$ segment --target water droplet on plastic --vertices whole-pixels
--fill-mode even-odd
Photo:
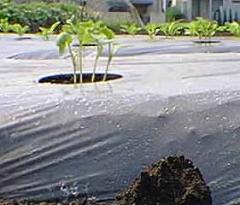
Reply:
[[[110,150],[106,153],[109,155],[113,153],[113,152],[114,151]]]
[[[227,118],[228,117],[224,116],[223,115],[222,120],[227,120]]]
[[[88,201],[92,202],[96,202],[97,198],[93,196],[89,196],[91,197],[88,197]]]
[[[38,126],[40,123],[40,121],[38,121],[33,124],[36,126]]]
[[[79,194],[78,190],[78,186],[73,186],[75,187],[71,187],[71,194],[75,196],[77,196]]]
[[[207,121],[209,120],[209,116],[205,116],[207,117],[203,118]]]

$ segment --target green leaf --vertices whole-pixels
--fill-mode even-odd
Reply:
[[[67,47],[70,46],[73,41],[73,39],[71,35],[65,32],[61,33],[58,37],[57,41],[57,45],[59,48],[59,53],[62,54],[63,54]]]
[[[115,37],[115,33],[110,29],[106,27],[104,27],[101,29],[101,33],[106,36],[107,39],[113,39]]]
[[[59,20],[58,22],[56,22],[50,27],[50,31],[52,34],[55,30],[60,24]]]

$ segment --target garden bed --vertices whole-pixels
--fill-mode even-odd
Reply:
[[[6,59],[8,56],[28,50],[30,53],[41,45],[47,45],[52,49],[54,45],[48,42],[35,39],[29,46],[12,43],[12,39],[3,42],[1,38],[0,46],[5,52],[1,53],[0,76],[0,100],[0,124],[0,168],[0,196],[9,199],[25,199],[39,201],[45,201],[59,199],[66,199],[70,195],[75,193],[86,194],[101,200],[112,200],[117,193],[127,187],[143,168],[155,161],[165,156],[177,154],[184,154],[198,166],[211,189],[214,204],[229,204],[239,199],[239,139],[239,98],[240,94],[239,77],[239,53],[203,54],[190,52],[183,54],[159,54],[150,50],[141,55],[128,55],[116,57],[113,63],[114,73],[121,74],[124,78],[106,83],[86,84],[77,87],[64,85],[42,84],[34,82],[42,76],[47,76],[53,73],[71,72],[71,64],[70,59],[53,59],[49,60],[29,59],[20,60]],[[186,39],[178,43],[158,42],[166,48],[174,45],[181,48],[186,43]],[[93,59],[91,55],[86,62],[86,68],[92,68]],[[143,40],[140,45],[143,49],[153,44]],[[125,38],[120,40],[135,46],[133,39]],[[98,63],[103,72],[106,58]],[[229,40],[230,46],[237,43]],[[192,45],[192,41],[188,38],[187,43]]]

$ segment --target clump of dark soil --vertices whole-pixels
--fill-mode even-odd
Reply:
[[[196,168],[190,160],[186,159],[182,156],[178,157],[169,157],[161,160],[145,170],[140,175],[126,191],[122,193],[117,196],[117,200],[119,205],[186,205],[211,205],[212,203],[211,195],[209,187],[205,183],[201,174],[198,168]]]
[[[209,188],[206,184],[198,168],[194,166],[191,160],[183,158],[184,156],[177,157],[176,155],[172,157],[164,158],[153,164],[141,173],[139,178],[136,178],[134,182],[130,185],[128,189],[117,195],[116,200],[111,202],[105,202],[101,203],[91,200],[87,197],[81,197],[78,199],[72,199],[66,203],[55,202],[57,203],[43,202],[39,203],[25,202],[12,202],[0,201],[0,205],[212,205],[211,193]]]

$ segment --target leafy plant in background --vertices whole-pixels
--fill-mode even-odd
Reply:
[[[198,21],[193,21],[188,24],[186,29],[185,32],[186,35],[194,36],[198,36],[200,40],[202,38],[200,28],[200,22]]]
[[[115,18],[114,20],[108,21],[104,20],[104,24],[113,31],[116,32],[121,32],[121,26],[124,25],[129,24],[129,22],[123,21],[115,21]]]
[[[60,53],[63,53],[67,49],[68,49],[71,57],[74,70],[74,84],[78,83],[77,82],[77,70],[79,70],[79,82],[83,84],[83,58],[84,46],[88,44],[95,44],[98,46],[98,50],[97,55],[95,59],[93,74],[92,81],[95,82],[95,74],[98,60],[102,52],[102,46],[107,43],[108,45],[112,44],[112,40],[114,37],[114,33],[104,25],[100,22],[87,21],[85,22],[75,22],[71,18],[63,28],[63,32],[59,36],[57,42],[59,49]],[[72,48],[71,45],[74,40],[78,41],[79,47],[75,49]],[[111,51],[108,59],[112,59]],[[107,79],[102,79],[105,80]]]
[[[19,36],[23,36],[29,29],[29,27],[27,26],[23,26],[19,24],[14,24],[10,26],[12,32],[13,31],[15,34],[16,32]]]
[[[167,8],[166,13],[167,21],[170,22],[182,19],[184,18],[184,16],[180,10],[175,6]]]
[[[236,22],[231,22],[233,23],[227,23],[226,25],[227,27],[229,32],[233,35],[237,37],[240,37],[240,24]]]
[[[141,27],[137,26],[139,25],[133,24],[125,24],[121,26],[121,31],[125,33],[129,34],[133,36],[136,35],[140,30],[141,32]]]
[[[0,3],[0,10],[1,10],[8,7],[11,2],[11,0],[1,0]]]
[[[144,28],[148,35],[151,40],[154,40],[155,39],[157,34],[159,33],[160,29],[158,25],[153,23],[148,23],[150,24],[147,24]]]
[[[203,37],[205,37],[207,39],[211,40],[211,38],[215,36],[218,30],[218,23],[215,21],[208,21],[208,20],[204,23],[203,30]]]
[[[73,4],[69,3],[56,3],[36,2],[33,1],[29,3],[20,3],[22,4],[11,2],[7,4],[5,3],[0,10],[0,19],[4,18],[8,18],[9,23],[13,24],[17,23],[18,24],[25,25],[29,26],[30,32],[34,33],[39,32],[39,27],[43,27],[48,28],[54,23],[60,21],[63,25],[73,15],[78,14],[80,9],[79,7]],[[0,7],[1,5],[1,0],[0,1]]]
[[[190,34],[192,36],[196,36],[200,39],[206,39],[211,40],[211,38],[215,35],[218,30],[218,26],[217,22],[208,20],[201,17],[198,17],[196,20],[190,23],[188,28],[187,30],[187,34]]]
[[[174,21],[172,22],[160,24],[159,29],[160,27],[160,31],[164,34],[166,38],[170,38],[168,37],[173,38],[175,36],[180,34],[183,27],[182,26],[180,23],[180,21]]]
[[[227,25],[228,24],[223,24],[225,25],[219,25],[217,29],[218,32],[228,32],[229,30],[229,29]]]
[[[47,41],[48,39],[49,41],[50,35],[53,35],[56,29],[60,24],[59,20],[58,22],[56,22],[53,24],[52,24],[50,28],[39,27],[39,30],[42,32],[38,33],[43,37],[43,39]]]
[[[9,23],[7,18],[3,18],[5,19],[0,19],[0,31],[4,33],[10,32],[11,30],[11,25]]]

